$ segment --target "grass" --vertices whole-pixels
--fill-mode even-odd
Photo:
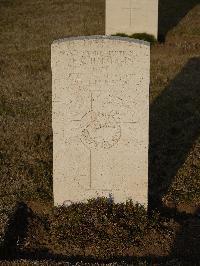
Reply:
[[[128,253],[130,248],[142,246],[145,246],[145,235],[148,239],[148,234],[152,233],[153,230],[160,228],[160,231],[164,231],[159,220],[159,216],[155,212],[149,220],[147,214],[143,207],[139,205],[135,205],[131,202],[127,202],[126,204],[111,204],[107,199],[102,198],[95,200],[89,200],[87,204],[74,204],[68,208],[63,207],[54,209],[52,214],[44,218],[37,216],[32,217],[32,227],[29,228],[29,234],[26,240],[27,243],[33,243],[32,237],[34,234],[34,244],[31,248],[36,250],[40,248],[46,249],[50,252],[57,250],[57,254],[61,249],[63,250],[62,255],[71,256],[78,256],[102,259],[110,259],[117,256],[123,256]],[[43,231],[47,234],[47,238],[43,238],[43,242],[40,241],[40,235],[41,231],[33,232],[39,222],[43,227]],[[52,247],[49,246],[49,239],[52,244]],[[28,244],[25,247],[29,248]]]
[[[110,206],[106,201],[91,201],[87,204],[72,205],[69,209],[58,209],[53,207],[52,182],[52,140],[51,117],[51,87],[50,46],[53,40],[69,36],[104,34],[104,0],[97,0],[49,0],[11,1],[0,1],[0,73],[1,77],[0,90],[0,161],[1,165],[0,172],[1,180],[0,187],[1,201],[0,228],[1,239],[5,239],[3,246],[16,258],[49,259],[49,264],[57,253],[60,261],[69,259],[73,260],[75,255],[79,260],[88,259],[98,259],[133,260],[139,258],[145,263],[169,260],[172,266],[190,259],[194,266],[199,257],[199,219],[194,216],[199,214],[200,198],[200,135],[199,128],[200,116],[199,79],[200,23],[199,18],[200,6],[184,0],[178,1],[160,1],[162,18],[159,27],[166,36],[165,43],[155,43],[151,48],[150,120],[149,188],[150,204],[152,208],[159,208],[161,213],[156,212],[150,213],[148,218],[142,207],[130,204]],[[22,228],[18,224],[18,216],[21,212],[15,206],[17,202],[23,202],[27,211],[21,220]],[[173,13],[173,23],[169,15]]]

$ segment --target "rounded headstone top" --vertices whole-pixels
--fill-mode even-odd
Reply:
[[[146,41],[141,40],[127,37],[114,36],[102,35],[92,35],[90,36],[83,36],[71,37],[67,37],[62,39],[54,40],[52,44],[52,46],[55,45],[57,45],[64,42],[71,41],[76,41],[93,40],[105,40],[118,41],[122,41],[130,43],[140,44],[143,45],[150,46],[150,43]]]

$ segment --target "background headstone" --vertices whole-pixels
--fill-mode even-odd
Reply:
[[[106,35],[112,35],[118,33],[124,33],[130,35],[136,33],[145,33],[153,35],[157,38],[158,32],[158,0],[106,0]]]
[[[150,48],[149,43],[127,38],[99,36],[92,36],[88,37],[70,38],[56,41],[52,44],[52,55],[51,62],[52,66],[53,104],[53,174],[54,200],[55,206],[71,202],[86,201],[87,199],[101,196],[113,198],[115,202],[124,202],[129,199],[147,205],[148,169],[148,133],[149,111],[149,82],[150,60]]]

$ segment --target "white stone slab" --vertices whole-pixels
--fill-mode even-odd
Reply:
[[[150,48],[149,43],[127,38],[99,36],[92,36],[88,37],[70,38],[56,41],[52,44],[52,53],[51,62],[52,66],[53,106],[53,179],[54,201],[55,205],[69,204],[71,202],[85,201],[90,198],[103,197],[112,197],[115,202],[124,202],[129,199],[147,206],[148,168],[148,133],[149,111],[149,83],[150,61]]]
[[[145,33],[153,35],[157,38],[158,32],[158,0],[106,0],[106,35],[112,35],[118,33],[124,33],[130,35],[136,33]]]

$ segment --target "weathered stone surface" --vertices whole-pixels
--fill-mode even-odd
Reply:
[[[145,33],[153,35],[157,38],[158,30],[158,0],[106,0],[106,35],[112,35],[118,33],[124,33],[129,35],[135,33]]]
[[[89,37],[69,38],[56,41],[52,44],[52,77],[53,93],[52,97],[53,105],[53,173],[54,199],[55,205],[65,204],[67,206],[72,202],[85,201],[90,198],[102,196],[113,198],[115,202],[124,202],[129,199],[147,205],[148,169],[148,142],[149,96],[150,44],[145,42],[127,38],[99,36],[91,36]]]

